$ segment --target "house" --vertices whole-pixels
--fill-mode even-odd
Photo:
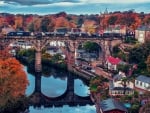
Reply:
[[[80,58],[85,60],[88,61],[93,61],[97,60],[98,56],[97,54],[93,52],[91,53],[87,52],[84,50],[80,50],[82,49],[78,50],[77,49],[76,58]]]
[[[103,100],[100,104],[101,110],[100,108],[101,113],[128,113],[128,111],[123,104],[111,98],[110,98],[106,100]]]
[[[111,25],[105,29],[104,32],[105,33],[116,33],[124,35],[126,34],[126,26],[120,25]]]
[[[135,30],[130,28],[126,28],[126,35],[125,33],[126,37],[136,38],[135,37]]]
[[[150,26],[142,26],[138,27],[135,31],[135,37],[140,43],[144,43],[149,40],[150,40]]]
[[[114,96],[120,96],[124,95],[124,91],[125,91],[125,95],[130,95],[134,93],[133,89],[134,87],[134,83],[130,82],[131,81],[126,82],[126,88],[124,87],[122,83],[123,83],[122,80],[122,79],[126,78],[125,74],[123,72],[119,72],[119,73],[115,75],[111,81],[109,81],[109,95]]]
[[[107,68],[110,70],[117,70],[117,65],[121,63],[122,62],[121,59],[112,57],[113,56],[109,56],[106,61]]]
[[[135,83],[134,83],[136,91],[137,90],[141,92],[139,93],[142,93],[146,91],[150,91],[150,77],[146,77],[146,76],[141,75],[139,76],[135,79]]]
[[[6,27],[2,28],[2,34],[4,35],[6,35],[10,32],[14,32],[16,30],[14,28],[10,27]]]

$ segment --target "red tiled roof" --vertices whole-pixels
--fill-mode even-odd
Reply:
[[[120,61],[121,63],[121,59],[112,57],[113,56],[109,56],[107,59],[107,62],[112,63],[110,64],[117,65]]]

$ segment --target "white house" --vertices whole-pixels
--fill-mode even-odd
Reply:
[[[124,95],[124,89],[125,91],[126,96],[127,95],[130,95],[134,93],[133,89],[134,87],[134,83],[130,82],[131,81],[126,82],[126,88],[125,90],[123,85],[122,83],[124,82],[122,80],[127,77],[125,75],[123,72],[120,72],[112,78],[114,79],[110,81],[109,84],[109,94],[112,96]]]
[[[2,34],[5,35],[6,35],[10,32],[14,32],[15,31],[14,28],[10,27],[6,27],[2,28]]]
[[[135,79],[135,85],[134,83],[135,86],[135,90],[136,88],[139,92],[140,90],[140,93],[142,93],[146,91],[150,91],[150,77],[145,76],[141,75],[139,76]]]

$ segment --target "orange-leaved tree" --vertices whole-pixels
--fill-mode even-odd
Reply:
[[[28,82],[26,74],[23,70],[23,66],[15,59],[13,58],[9,58],[4,60],[2,59],[0,59],[0,109],[5,107],[8,103],[14,103],[16,99],[17,99],[22,96],[25,95],[25,90],[28,84]]]

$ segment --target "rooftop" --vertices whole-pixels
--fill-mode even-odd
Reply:
[[[121,61],[121,59],[112,57],[113,56],[109,56],[107,59],[108,62],[114,65],[116,65],[120,63]]]
[[[103,100],[100,104],[102,111],[106,111],[104,112],[114,110],[116,109],[127,112],[127,110],[122,103],[119,102],[111,98],[110,98],[106,100]]]
[[[149,83],[150,85],[150,77],[145,76],[141,75],[137,77],[136,80],[141,81],[147,83]]]

